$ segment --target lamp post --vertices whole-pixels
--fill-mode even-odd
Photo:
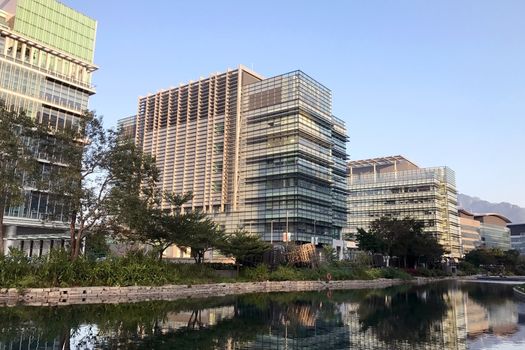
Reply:
[[[271,233],[270,238],[270,243],[273,244],[273,224],[274,220],[271,220],[271,230],[270,235]]]

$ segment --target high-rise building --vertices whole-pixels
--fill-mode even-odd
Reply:
[[[341,231],[346,224],[346,138],[345,123],[331,114],[331,91],[299,70],[267,79],[242,66],[237,69],[212,75],[206,78],[140,98],[135,129],[135,141],[144,151],[153,155],[161,172],[160,188],[165,191],[177,193],[193,192],[194,197],[186,209],[201,210],[213,216],[217,222],[230,232],[242,228],[271,242],[279,242],[285,240],[331,244],[340,239]]]
[[[460,235],[457,205],[457,195],[454,172],[449,167],[421,168],[400,155],[364,160],[352,161],[348,163],[349,173],[348,177],[349,189],[349,233],[355,236],[358,228],[369,229],[371,222],[382,217],[401,218],[410,217],[422,222],[424,226],[424,231],[435,236],[453,258],[459,258],[461,254],[461,239]]]
[[[94,64],[94,52],[96,29],[97,25],[96,21],[54,0],[8,0],[0,2],[0,99],[12,110],[23,110],[36,121],[53,129],[75,128],[88,107],[88,98],[96,92],[91,83],[91,75],[97,68]],[[5,251],[12,246],[25,250],[30,255],[41,255],[54,246],[62,245],[69,238],[66,213],[63,207],[52,200],[48,193],[28,189],[25,202],[21,205],[6,209],[4,223],[7,227],[4,247]],[[56,156],[40,152],[38,156],[45,174],[51,163],[60,163]]]
[[[510,230],[511,234],[511,249],[518,250],[520,253],[520,255],[525,255],[525,224],[521,223],[523,224],[511,224],[507,226]]]

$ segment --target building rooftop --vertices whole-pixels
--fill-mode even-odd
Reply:
[[[407,162],[414,166],[418,168],[417,165],[406,158],[400,155],[391,156],[375,158],[362,160],[357,160],[351,161],[347,164],[351,167],[361,167],[377,165],[388,165],[393,164],[397,162]]]

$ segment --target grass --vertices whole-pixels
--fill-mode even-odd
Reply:
[[[326,280],[329,273],[333,280],[371,280],[379,278],[389,278],[412,279],[410,275],[402,270],[391,268],[367,268],[339,263],[325,265],[315,269],[280,266],[272,272],[264,265],[260,265],[254,268],[244,268],[237,279],[218,277],[212,265],[204,264],[179,264],[162,261],[139,252],[135,252],[123,257],[117,257],[109,258],[103,261],[95,261],[82,257],[72,262],[68,258],[67,252],[55,250],[45,258],[30,259],[20,252],[14,251],[8,256],[0,256],[0,288],[33,288],[56,287],[89,286],[131,286],[136,285],[157,286],[169,284],[193,284],[231,282],[306,280]]]

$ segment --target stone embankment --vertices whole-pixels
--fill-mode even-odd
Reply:
[[[11,306],[17,305],[46,306],[86,304],[99,304],[104,303],[108,304],[138,302],[156,300],[172,300],[190,298],[202,298],[207,297],[251,293],[304,291],[356,289],[373,288],[380,288],[407,283],[427,283],[429,279],[418,279],[410,281],[395,279],[379,279],[375,280],[352,280],[324,282],[320,281],[299,281],[230,283],[185,285],[147,286],[112,287],[84,287],[62,288],[36,288],[20,290],[14,288],[6,289],[0,289],[0,306],[4,305]]]

